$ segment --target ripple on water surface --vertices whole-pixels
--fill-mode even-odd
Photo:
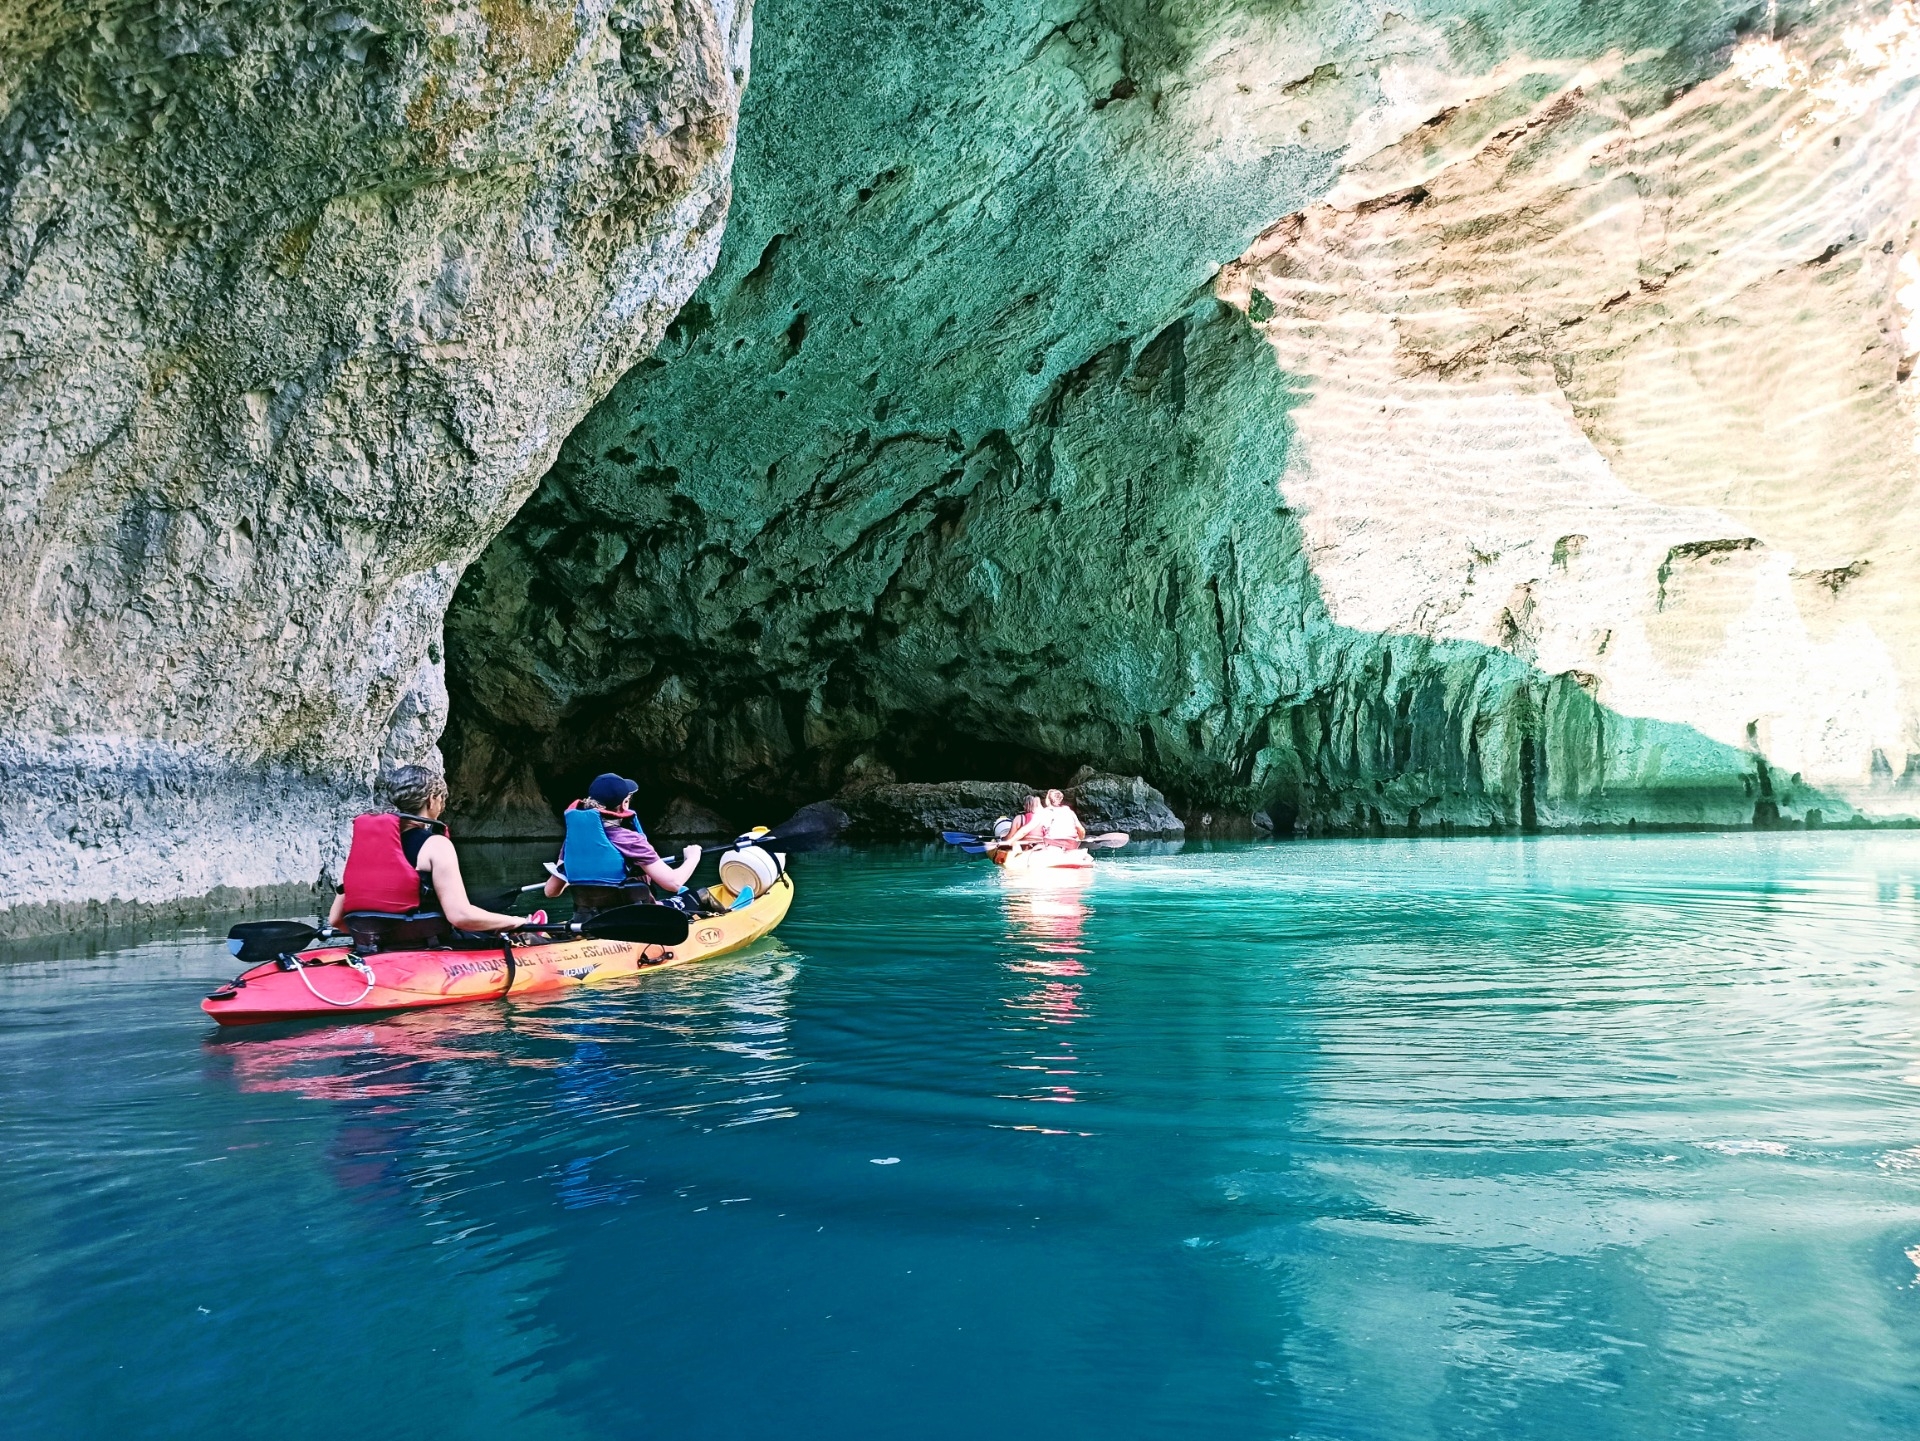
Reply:
[[[1763,1437],[1920,1435],[1920,837],[1885,835],[1278,845],[1111,858],[1086,885],[1008,885],[982,865],[917,850],[799,858],[800,898],[778,938],[742,956],[548,1002],[216,1036],[194,1004],[228,966],[204,937],[0,965],[0,1203],[11,1259],[0,1273],[0,1381],[12,1435],[861,1436]]]

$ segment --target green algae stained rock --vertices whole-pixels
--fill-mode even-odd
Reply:
[[[1284,372],[1243,311],[1213,298],[1214,274],[1271,224],[1327,194],[1349,162],[1406,140],[1453,107],[1491,93],[1522,116],[1603,57],[1652,105],[1719,69],[1748,11],[1732,6],[1215,4],[898,8],[776,2],[761,7],[755,84],[743,113],[737,204],[720,264],[662,344],[575,432],[536,496],[467,577],[450,616],[456,771],[472,796],[550,788],[613,757],[659,784],[710,795],[831,793],[848,761],[873,753],[907,777],[1066,774],[1082,761],[1144,775],[1185,802],[1268,808],[1284,828],[1751,820],[1773,780],[1763,761],[1678,726],[1611,715],[1570,676],[1547,676],[1501,646],[1349,630],[1328,618],[1299,522],[1276,484],[1296,456],[1291,412],[1315,385],[1310,368]]]
[[[855,839],[925,839],[947,830],[983,835],[990,834],[997,818],[1018,815],[1030,788],[1018,782],[952,781],[937,783],[882,783],[837,799],[849,817],[848,835]]]
[[[0,617],[0,904],[76,909],[312,881],[339,853],[341,811],[366,792],[379,762],[430,757],[444,716],[440,619],[461,569],[518,506],[575,422],[657,338],[716,256],[745,59],[747,9],[728,0],[377,0],[348,4],[0,0]]]

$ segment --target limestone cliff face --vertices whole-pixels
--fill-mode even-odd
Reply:
[[[735,178],[741,195],[719,266],[660,347],[582,424],[530,504],[467,576],[450,618],[456,773],[503,827],[608,757],[702,795],[829,792],[849,768],[883,761],[907,779],[1068,772],[1081,761],[1147,776],[1187,802],[1267,808],[1282,827],[1764,820],[1910,808],[1900,783],[1916,732],[1904,514],[1913,478],[1915,18],[1910,4],[1718,5],[1025,4],[909,16],[854,0],[767,4]]]
[[[0,4],[0,912],[306,883],[337,857],[340,821],[384,763],[430,756],[447,714],[456,792],[503,830],[544,820],[550,793],[611,762],[696,799],[815,798],[858,776],[1066,779],[1082,764],[1150,779],[1186,805],[1268,811],[1282,829],[1889,816],[1920,808],[1920,630],[1903,604],[1914,583],[1920,18],[1909,0],[1616,4],[1466,0],[1035,0],[905,9],[868,0],[768,0],[743,113],[748,15],[739,0]]]
[[[157,5],[133,0],[0,0],[0,819],[0,907],[164,898],[313,880],[334,856],[341,810],[368,790],[378,763],[429,756],[445,718],[441,617],[463,567],[517,508],[578,418],[655,342],[717,254],[748,35],[746,0],[374,0],[336,5],[265,0]]]
[[[1920,802],[1920,654],[1916,485],[1920,480],[1916,222],[1920,217],[1920,11],[1906,4],[1829,12],[1795,32],[1743,38],[1717,73],[1673,95],[1652,91],[1618,55],[1509,77],[1446,108],[1415,134],[1348,169],[1327,200],[1281,221],[1220,277],[1218,292],[1253,318],[1283,371],[1302,378],[1281,493],[1297,515],[1327,616],[1346,629],[1491,646],[1578,686],[1608,714],[1677,723],[1693,736],[1683,757],[1611,719],[1585,756],[1560,755],[1540,798],[1542,820],[1647,818],[1645,783],[1684,772],[1711,789],[1735,751],[1751,758],[1754,803],[1912,815]],[[1771,794],[1780,779],[1825,796]]]

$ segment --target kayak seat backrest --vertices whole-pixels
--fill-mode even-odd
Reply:
[[[589,808],[568,810],[563,816],[565,827],[561,863],[569,886],[622,886],[627,880],[625,858],[607,836],[600,812]]]
[[[653,898],[649,886],[642,883],[623,886],[584,885],[569,884],[569,892],[573,901],[575,921],[584,921],[605,910],[633,904],[650,904]]]
[[[354,950],[361,953],[424,948],[451,939],[453,932],[443,913],[430,911],[418,912],[351,911],[344,914],[342,923],[352,936]]]

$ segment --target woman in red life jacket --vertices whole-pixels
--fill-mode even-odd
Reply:
[[[1012,822],[1006,832],[998,838],[1009,846],[1009,855],[1039,837],[1038,814],[1041,807],[1041,798],[1032,794],[1024,798],[1022,815]]]
[[[348,911],[410,912],[416,909],[438,909],[454,928],[465,931],[496,931],[544,921],[544,913],[529,918],[507,915],[476,907],[468,897],[453,844],[438,819],[445,809],[449,791],[440,773],[412,765],[396,771],[387,785],[398,814],[378,813],[357,817],[341,895],[336,898],[328,917],[329,926],[337,928]]]

